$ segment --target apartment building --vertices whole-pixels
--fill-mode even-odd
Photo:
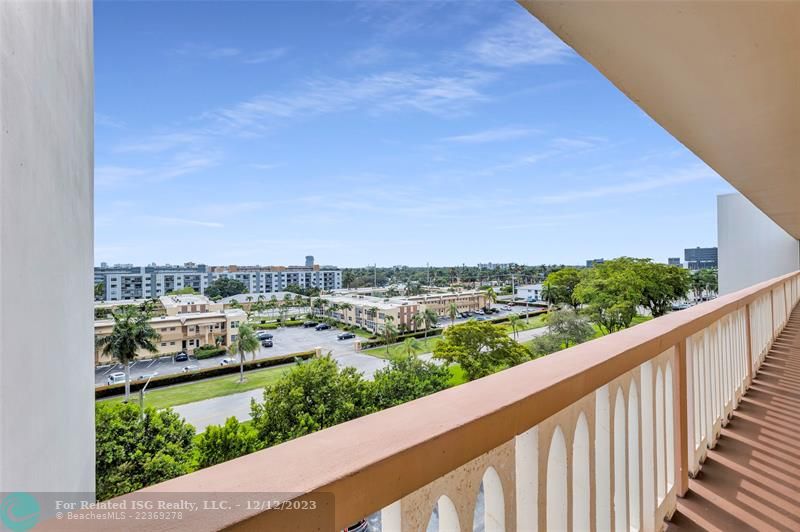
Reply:
[[[210,284],[220,278],[229,278],[238,280],[244,283],[248,292],[259,293],[271,293],[283,291],[287,286],[296,285],[302,288],[315,288],[328,291],[342,287],[342,271],[331,267],[322,268],[318,265],[313,264],[313,256],[307,256],[305,266],[218,266],[210,267],[204,264],[186,263],[181,266],[152,264],[140,267],[129,264],[117,264],[110,266],[104,263],[94,269],[94,285],[102,284],[102,291],[95,299],[103,301],[116,301],[153,298],[164,296],[170,292],[186,288],[190,288],[203,295]]]
[[[190,288],[202,294],[208,286],[209,282],[208,267],[203,264],[186,263],[182,266],[170,265],[157,265],[153,264],[141,267],[130,264],[118,264],[111,266],[104,263],[94,269],[94,284],[103,283],[103,293],[98,295],[97,300],[113,301],[154,298],[162,296],[172,291]]]
[[[486,294],[478,291],[442,293],[414,296],[385,298],[363,295],[355,291],[350,294],[341,294],[326,298],[329,306],[336,305],[330,314],[333,318],[350,325],[354,325],[377,332],[382,330],[389,319],[396,327],[411,330],[417,328],[414,322],[414,314],[431,308],[441,318],[448,317],[450,304],[455,302],[459,312],[474,311],[486,306]]]
[[[698,270],[712,268],[718,268],[718,247],[709,247],[707,248],[697,247],[695,248],[686,248],[684,251],[684,256],[687,267],[690,270]]]
[[[209,273],[209,283],[221,278],[234,279],[243,282],[250,293],[273,293],[285,291],[287,287],[293,285],[305,289],[318,289],[322,291],[329,291],[342,288],[342,274],[341,270],[329,268],[323,269],[318,265],[307,266],[241,266],[231,265],[212,267]]]
[[[158,348],[157,354],[142,350],[138,356],[145,358],[181,352],[191,353],[202,345],[219,343],[225,346],[229,345],[236,340],[239,324],[246,320],[246,313],[240,309],[224,309],[224,304],[211,301],[203,295],[180,295],[178,296],[162,296],[159,300],[165,314],[151,318],[150,325],[162,336],[156,344]],[[94,322],[94,336],[99,337],[111,334],[114,324],[114,319],[102,319]],[[99,350],[95,348],[95,364],[105,363],[110,361],[107,357],[103,356]]]

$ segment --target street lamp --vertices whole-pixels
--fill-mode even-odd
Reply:
[[[144,386],[140,389],[139,394],[140,417],[142,422],[144,421],[144,393],[146,388],[149,384],[150,381],[154,375],[151,374],[148,378]]]

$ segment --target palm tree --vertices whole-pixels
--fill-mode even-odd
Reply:
[[[492,304],[496,303],[497,299],[497,295],[495,291],[492,287],[488,287],[486,291],[486,297],[487,307],[491,307],[491,303]]]
[[[130,391],[130,365],[137,358],[140,348],[153,353],[158,353],[156,342],[160,340],[160,336],[149,324],[150,315],[135,307],[123,307],[113,313],[114,326],[110,335],[96,339],[96,344],[103,354],[111,357],[124,366],[125,370],[125,402],[129,401]]]
[[[393,322],[393,316],[386,316],[384,326],[382,333],[386,346],[387,356],[389,353],[389,345],[394,342],[397,336],[398,331]]]
[[[513,335],[515,340],[517,339],[517,332],[519,325],[520,317],[516,314],[511,314],[508,318],[509,325],[511,326]]]
[[[417,311],[412,317],[412,321],[414,325],[414,329],[415,331],[424,324],[424,317],[423,312],[419,311]]]
[[[420,344],[414,337],[409,337],[404,340],[403,345],[403,350],[408,357],[414,355],[419,348]]]
[[[240,378],[239,383],[244,383],[243,372],[243,366],[246,354],[251,352],[253,361],[255,358],[255,354],[258,350],[259,342],[252,327],[247,324],[240,324],[238,331],[237,339],[230,347],[230,352],[234,355],[238,353],[240,356]]]
[[[345,302],[339,304],[339,309],[342,313],[342,317],[341,320],[344,324],[345,322],[345,312],[352,309],[353,305],[349,303]]]
[[[425,327],[425,336],[427,339],[427,333],[429,329],[435,326],[438,322],[438,316],[434,310],[430,308],[426,308],[423,313],[423,319]]]
[[[457,317],[459,313],[457,304],[455,302],[451,302],[448,308],[448,313],[451,320],[451,325],[454,325],[455,320]]]

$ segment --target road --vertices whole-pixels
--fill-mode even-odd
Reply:
[[[173,407],[173,409],[193,425],[198,432],[202,432],[209,425],[222,425],[228,417],[234,416],[241,421],[250,420],[250,401],[252,397],[258,401],[262,399],[262,388],[245,392],[219,397]],[[354,367],[365,374],[366,378],[371,379],[375,371],[387,366],[389,362],[383,359],[354,352],[350,354],[339,355],[333,354],[338,364],[344,367]],[[546,327],[518,332],[518,341],[525,342],[543,334],[547,331]],[[425,360],[432,360],[432,352],[418,355]]]
[[[264,359],[321,348],[323,354],[330,352],[337,358],[357,354],[354,346],[356,339],[338,341],[336,337],[341,331],[335,328],[318,332],[314,328],[286,327],[266,332],[273,334],[273,348],[260,347],[256,359]],[[191,356],[189,362],[175,362],[171,356],[156,358],[136,361],[131,367],[131,378],[134,379],[154,373],[161,375],[180,373],[186,366],[197,366],[191,369],[202,369],[218,365],[222,357],[215,357],[198,361]],[[106,385],[109,373],[124,371],[124,366],[117,364],[110,364],[96,367],[95,374],[95,386]],[[356,357],[352,359],[354,365],[365,372],[376,369],[363,359]],[[524,308],[515,308],[513,312],[501,311],[491,318],[503,317],[514,312],[524,312]],[[442,320],[441,325],[445,327],[452,325],[450,320]],[[455,323],[463,323],[468,319],[459,318]]]

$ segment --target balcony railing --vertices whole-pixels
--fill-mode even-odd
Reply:
[[[792,273],[463,385],[143,490],[149,492],[271,493],[288,499],[307,500],[322,492],[333,494],[333,513],[246,509],[209,516],[201,512],[190,515],[180,528],[202,530],[235,527],[271,530],[326,530],[342,528],[380,510],[383,531],[425,530],[435,508],[440,530],[472,530],[477,498],[485,530],[659,530],[676,509],[677,497],[686,493],[689,475],[696,473],[748,386],[800,296],[798,273]]]

